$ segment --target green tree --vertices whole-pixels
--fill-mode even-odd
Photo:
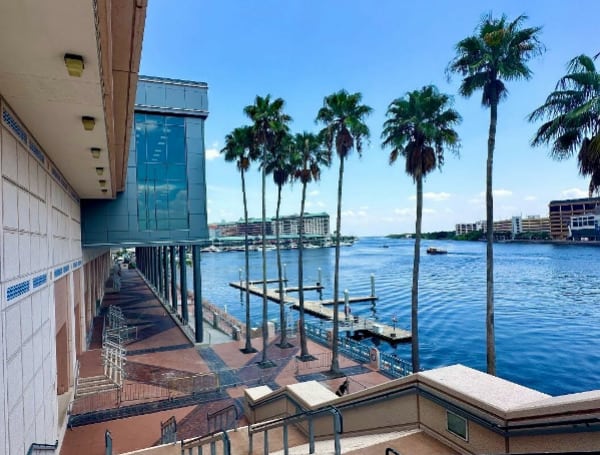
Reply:
[[[418,325],[418,290],[423,199],[423,178],[437,167],[441,169],[444,162],[444,148],[457,152],[459,134],[452,128],[461,121],[460,115],[450,107],[452,102],[449,96],[441,93],[432,85],[408,93],[402,98],[397,98],[389,105],[382,135],[383,146],[392,148],[388,161],[392,164],[400,157],[405,158],[405,172],[413,178],[416,185],[416,215],[413,271],[411,297],[412,359],[412,367],[414,372],[420,371]]]
[[[280,306],[280,325],[281,331],[279,348],[289,348],[293,346],[287,341],[287,325],[285,307],[283,299],[284,293],[284,287],[281,258],[280,243],[280,212],[282,187],[291,180],[294,169],[293,156],[293,151],[291,143],[291,137],[287,137],[282,140],[280,146],[267,155],[266,170],[266,174],[272,174],[274,183],[277,187],[277,198],[275,222],[276,242],[276,251],[278,275],[278,291],[281,299]]]
[[[312,358],[308,351],[305,327],[304,293],[303,280],[304,218],[307,184],[313,181],[319,181],[322,168],[331,166],[331,152],[323,147],[321,139],[316,135],[305,132],[300,134],[296,134],[294,138],[294,149],[297,155],[295,161],[298,165],[293,177],[302,183],[302,190],[299,225],[298,258],[299,313],[299,325],[301,349],[300,356],[301,359],[307,359]]]
[[[221,151],[226,161],[231,162],[235,162],[241,177],[244,215],[244,241],[245,263],[245,281],[247,287],[249,282],[249,256],[248,233],[248,220],[247,199],[245,179],[245,175],[249,168],[252,161],[257,159],[256,151],[253,140],[252,129],[248,126],[235,128],[235,129],[225,137],[225,146]],[[250,294],[247,289],[245,293],[245,322],[246,326],[245,345],[243,352],[248,353],[256,352],[251,343],[250,310]]]
[[[344,162],[354,148],[360,155],[362,151],[363,140],[368,139],[370,134],[369,129],[364,120],[372,112],[372,108],[361,103],[363,94],[357,93],[350,94],[343,89],[324,98],[324,105],[318,112],[316,120],[326,125],[321,133],[328,151],[332,152],[334,146],[340,162],[339,169],[337,200],[335,263],[333,301],[334,299],[333,312],[332,361],[331,368],[332,373],[339,374],[338,347],[338,334],[339,316],[338,312],[339,296],[339,274],[342,192],[343,186]]]
[[[590,178],[589,191],[589,196],[600,192],[600,76],[591,57],[584,55],[579,55],[570,61],[567,68],[567,74],[559,80],[554,91],[547,97],[544,104],[530,114],[529,121],[536,121],[542,119],[548,119],[538,130],[532,142],[533,146],[551,145],[550,156],[558,160],[569,158],[578,150],[578,159],[579,171],[582,176]]]
[[[266,169],[267,155],[278,149],[288,133],[288,124],[292,118],[283,112],[285,101],[279,97],[271,101],[270,94],[264,97],[256,96],[254,104],[245,107],[244,112],[253,123],[252,128],[254,145],[260,152],[261,159],[262,215],[262,266],[263,286],[262,329],[263,335],[262,364],[267,367],[270,363],[267,358],[268,317],[267,310],[268,301],[267,296],[266,246]]]
[[[458,73],[463,77],[459,90],[461,95],[469,97],[478,90],[482,90],[482,106],[490,108],[490,120],[488,138],[486,172],[486,210],[487,226],[486,291],[487,373],[496,375],[496,364],[494,322],[493,238],[493,201],[492,188],[493,162],[499,102],[507,96],[507,90],[503,81],[530,79],[532,73],[527,64],[530,59],[542,53],[545,47],[539,42],[540,27],[522,27],[527,18],[523,14],[510,23],[504,15],[496,19],[489,14],[483,16],[474,34],[458,42],[456,46],[456,57],[449,63],[448,71]]]

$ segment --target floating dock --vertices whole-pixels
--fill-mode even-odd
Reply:
[[[382,340],[393,343],[410,341],[412,336],[410,332],[368,319],[360,316],[350,315],[346,316],[344,310],[345,302],[342,298],[337,302],[342,311],[338,310],[339,331],[359,333],[364,333]],[[327,320],[333,320],[334,312],[332,306],[334,301],[330,299],[317,301],[304,299],[304,311],[308,314]],[[266,296],[268,300],[280,304],[285,303],[295,309],[299,309],[299,299],[285,294],[283,300],[277,289],[267,289]],[[246,291],[256,296],[263,297],[262,281],[251,281],[247,287],[245,281],[229,282],[230,286],[241,291]],[[376,296],[361,296],[357,297],[349,297],[349,303],[367,302],[377,300]],[[320,290],[323,286],[306,286],[305,290],[314,289]],[[297,288],[288,288],[290,292],[297,291]],[[268,280],[268,282],[278,282],[278,280]]]

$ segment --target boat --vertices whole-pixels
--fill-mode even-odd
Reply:
[[[446,254],[448,253],[447,250],[437,248],[433,247],[430,247],[426,249],[427,254],[435,255],[438,254]]]

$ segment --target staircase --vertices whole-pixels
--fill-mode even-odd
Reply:
[[[75,395],[75,399],[85,396],[116,389],[118,389],[118,385],[114,383],[111,379],[105,376],[95,376],[91,377],[83,378],[77,377],[77,385]]]

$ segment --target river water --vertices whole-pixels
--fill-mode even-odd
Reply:
[[[554,395],[600,389],[600,248],[589,246],[564,245],[509,244],[495,244],[495,308],[497,367],[499,376],[523,385]],[[486,291],[484,242],[434,241],[423,240],[422,247],[419,297],[420,351],[422,368],[427,369],[459,363],[485,371],[485,319]],[[410,330],[410,309],[413,251],[414,245],[411,239],[360,238],[352,247],[341,247],[341,290],[348,289],[350,295],[369,295],[371,291],[370,275],[374,274],[377,300],[375,316],[382,322],[392,325],[392,318],[396,318],[398,327]],[[240,252],[202,254],[202,297],[222,307],[243,322],[245,312],[239,291],[228,286],[229,281],[239,281],[239,270],[244,264],[244,254]],[[320,267],[325,298],[332,298],[334,260],[335,250],[331,248],[304,249],[305,285],[316,284]],[[281,253],[290,287],[297,285],[297,250],[286,250]],[[250,280],[262,279],[262,252],[250,252]],[[378,347],[410,361],[410,343],[393,347],[383,342]],[[254,325],[258,325],[261,318],[262,298],[251,296],[251,312]],[[269,250],[267,276],[271,279],[277,277],[276,252]],[[352,304],[352,314],[373,316],[371,303]],[[427,255],[424,250],[430,246],[447,249],[448,255]],[[279,313],[279,305],[269,302],[269,319],[277,320]],[[306,292],[306,299],[318,300],[316,291]]]

